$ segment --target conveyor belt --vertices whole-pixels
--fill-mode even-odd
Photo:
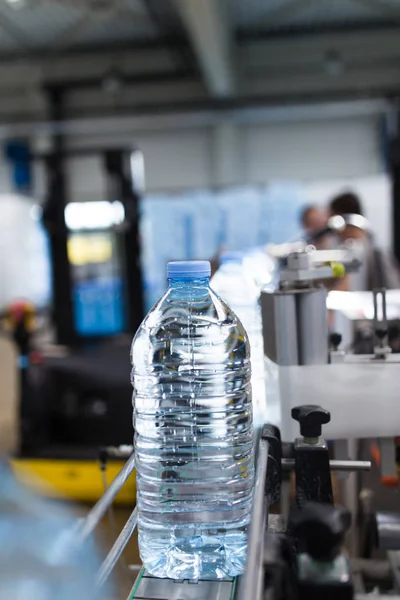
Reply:
[[[153,577],[147,574],[145,569],[141,569],[128,600],[233,600],[236,586],[236,579],[229,579],[217,581],[213,580],[187,581],[176,581],[169,579],[162,579]]]

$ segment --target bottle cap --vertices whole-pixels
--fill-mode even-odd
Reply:
[[[174,261],[167,264],[167,275],[168,279],[196,279],[210,277],[211,271],[210,261]]]
[[[242,263],[243,257],[243,252],[237,251],[228,251],[230,252],[225,252],[221,254],[220,259],[220,264],[224,264],[230,262],[238,263]]]

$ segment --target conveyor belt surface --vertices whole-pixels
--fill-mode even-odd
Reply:
[[[142,569],[139,574],[128,600],[233,600],[236,583],[236,579],[228,579],[224,580],[176,581],[169,579],[162,579],[153,577],[147,574],[146,569]]]

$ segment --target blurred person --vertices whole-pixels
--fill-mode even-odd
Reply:
[[[357,272],[348,274],[340,281],[338,289],[349,291],[370,291],[376,288],[400,289],[400,271],[395,257],[390,253],[376,247],[371,231],[351,224],[346,224],[345,228],[339,235],[341,241],[347,243],[353,240],[354,248],[361,262],[361,266]],[[331,216],[359,215],[363,217],[363,210],[360,198],[354,192],[348,191],[334,197],[329,204],[329,212]]]
[[[305,207],[302,211],[300,217],[301,226],[306,233],[308,238],[312,238],[314,235],[324,231],[328,223],[328,214],[325,209],[314,205],[310,205]],[[317,249],[327,249],[333,247],[332,235],[328,233],[325,233],[312,242]]]
[[[357,195],[350,191],[339,194],[332,199],[329,205],[329,216],[334,216],[357,215],[364,216],[363,213],[361,201]],[[367,239],[367,232],[355,226],[347,224],[341,235],[341,240],[356,239]]]
[[[300,220],[302,225],[305,230],[313,233],[321,230],[325,228],[327,224],[327,214],[325,210],[317,206],[311,205],[305,207],[302,212]]]

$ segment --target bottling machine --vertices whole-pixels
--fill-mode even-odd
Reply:
[[[400,418],[397,401],[396,377],[400,360],[388,348],[384,289],[375,292],[375,347],[372,355],[348,355],[340,349],[340,335],[329,331],[325,289],[319,282],[334,277],[336,266],[323,255],[301,251],[289,255],[281,274],[279,290],[261,294],[265,356],[269,365],[268,372],[274,374],[275,391],[263,407],[257,407],[255,422],[263,424],[258,428],[256,474],[245,573],[239,578],[214,581],[178,581],[154,578],[141,569],[128,600],[277,600],[350,599],[363,600],[367,589],[390,589],[390,599],[400,598],[400,547],[400,519],[394,514],[372,513],[369,523],[370,544],[387,553],[389,566],[383,575],[372,561],[351,559],[345,537],[356,517],[356,512],[335,505],[331,475],[334,470],[359,472],[370,468],[370,461],[348,460],[332,460],[327,439],[378,437],[381,445],[381,470],[395,470],[394,437],[400,430]],[[79,532],[81,540],[91,534],[117,493],[134,469],[135,458],[130,447],[110,452],[129,455],[126,464],[81,526]],[[136,506],[98,573],[97,585],[101,586],[111,574],[137,523]],[[294,479],[293,502],[289,501],[289,479]],[[340,261],[354,266],[353,258],[346,253]]]

